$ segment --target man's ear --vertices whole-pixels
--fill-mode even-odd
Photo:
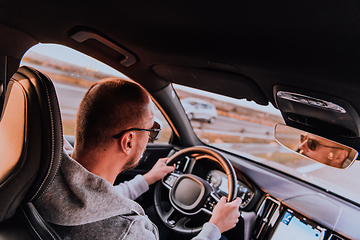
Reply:
[[[131,151],[134,147],[134,140],[135,134],[134,136],[134,131],[129,131],[125,132],[119,140],[120,140],[120,146],[123,152],[128,155],[132,152]]]

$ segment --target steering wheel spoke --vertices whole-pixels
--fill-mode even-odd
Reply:
[[[202,211],[210,215],[212,215],[213,210],[215,206],[219,201],[221,199],[214,193],[216,192],[211,192],[207,199],[206,200],[202,209]]]
[[[186,222],[187,222],[191,219],[189,217],[176,210],[175,208],[171,207],[170,210],[165,213],[164,216],[163,216],[166,221],[166,224],[170,226],[171,228],[179,226],[181,227],[185,226]]]
[[[175,163],[175,173],[181,174],[186,173],[191,173],[193,169],[193,167],[196,161],[192,156],[186,156],[182,159],[181,159]]]
[[[175,182],[181,175],[182,174],[175,173],[171,173],[167,175],[161,180],[163,181],[161,181],[164,186],[170,190],[171,190]]]
[[[186,223],[192,219],[189,217],[184,215],[184,216],[179,219],[176,225],[179,226],[185,226]]]
[[[168,210],[170,211],[165,212],[163,216],[167,223],[171,225],[173,225],[173,221],[172,223],[173,220],[171,219],[171,215],[176,211],[175,208],[172,207]]]

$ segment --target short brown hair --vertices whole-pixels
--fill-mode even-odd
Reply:
[[[77,113],[75,134],[76,146],[80,151],[88,148],[103,147],[113,140],[112,136],[128,128],[137,126],[141,121],[142,117],[146,110],[149,103],[149,98],[146,90],[136,83],[131,81],[118,78],[106,78],[92,85],[85,94],[81,102]]]

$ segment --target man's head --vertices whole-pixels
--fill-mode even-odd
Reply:
[[[136,147],[137,155],[133,148],[132,155],[133,161],[137,162],[145,148],[149,132],[133,131],[127,131],[118,140],[112,137],[122,131],[132,128],[151,128],[153,124],[153,111],[150,99],[146,91],[139,85],[131,81],[114,78],[108,78],[95,83],[86,93],[81,102],[79,108],[76,121],[75,148],[77,153],[91,150],[100,151],[107,151],[110,146],[115,143],[122,144],[125,149],[127,146]],[[130,146],[130,141],[136,137],[137,141],[135,145]]]
[[[334,142],[330,142],[318,136],[309,133],[301,135],[301,143],[299,147],[299,153],[325,164],[336,167],[341,168],[343,163],[349,155],[349,149],[345,149],[345,147],[338,144]]]

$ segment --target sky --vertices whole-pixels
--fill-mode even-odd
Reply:
[[[107,65],[89,56],[64,46],[53,44],[39,44],[28,50],[34,52],[60,60],[66,62],[70,63],[96,71],[107,73],[116,76],[128,78],[128,77]]]
[[[67,47],[55,44],[38,44],[29,50],[37,53],[57,59],[66,62],[70,63],[96,71],[107,73],[112,75],[117,76],[124,78],[129,78],[116,70],[101,62],[95,59],[84,54]],[[270,104],[266,106],[259,105],[252,101],[251,102],[244,99],[240,100],[223,96],[216,94],[209,93],[195,89],[177,85],[175,86],[183,90],[198,94],[204,96],[213,98],[222,101],[230,102],[231,103],[269,113],[280,115],[280,111],[276,109]]]

